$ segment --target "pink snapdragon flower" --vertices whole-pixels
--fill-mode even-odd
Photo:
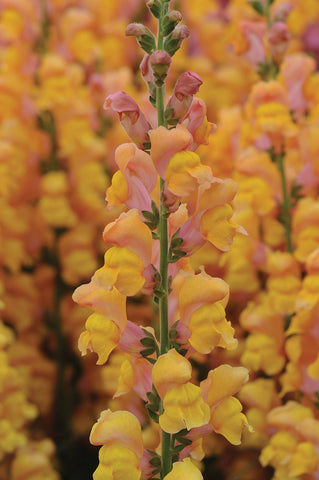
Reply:
[[[139,148],[143,148],[143,144],[148,142],[148,133],[150,126],[146,118],[133,98],[122,90],[107,97],[104,103],[104,109],[109,109],[118,114],[120,122],[132,140],[136,143]]]
[[[170,98],[167,107],[174,109],[171,115],[173,119],[174,118],[181,120],[185,117],[192,103],[193,99],[193,95],[197,93],[202,82],[200,76],[193,72],[188,71],[182,74],[177,81],[174,90],[173,94]]]

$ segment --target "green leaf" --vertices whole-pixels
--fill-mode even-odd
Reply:
[[[150,32],[146,35],[142,35],[138,37],[136,37],[139,44],[144,51],[150,55],[151,55],[154,50],[156,50],[156,43],[154,35]]]
[[[161,4],[160,0],[152,0],[152,1],[147,3],[147,5],[150,10],[154,16],[155,18],[159,19],[161,15]]]
[[[174,329],[170,329],[169,334],[169,338],[170,340],[174,340],[176,337],[178,332],[176,332],[178,331]]]
[[[155,346],[155,342],[154,338],[148,337],[144,337],[146,338],[142,338],[140,341],[141,344],[146,347],[153,347]]]
[[[175,39],[170,36],[168,36],[164,42],[164,50],[172,57],[180,47],[182,42],[180,39],[176,38]]]
[[[149,463],[153,466],[156,467],[161,465],[161,460],[159,456],[157,455],[155,456],[151,459]]]
[[[192,440],[188,439],[190,438],[185,437],[181,436],[183,437],[178,437],[178,442],[184,445],[185,446],[191,445],[192,444]]]
[[[151,347],[153,348],[148,348],[143,350],[140,352],[143,357],[147,357],[151,355],[155,352],[155,347]]]
[[[175,263],[181,258],[187,254],[187,253],[181,250],[173,250],[173,252],[170,252],[172,253],[168,255],[168,263]]]
[[[153,334],[146,329],[144,328],[142,328],[143,332],[147,335],[146,336],[153,338],[154,338]]]
[[[152,471],[152,475],[154,475],[158,474],[161,470],[161,466],[160,466],[156,468]]]
[[[180,453],[185,447],[187,445],[180,445],[182,444],[175,446],[172,450],[172,452],[176,453]]]
[[[147,392],[146,395],[148,399],[151,403],[156,399],[156,394],[155,396],[154,392]]]
[[[147,405],[147,408],[149,416],[157,423],[159,423],[159,415],[153,411],[149,408],[149,405]]]
[[[249,4],[253,7],[256,12],[262,15],[264,15],[264,8],[262,4],[257,0],[254,0],[249,2]]]
[[[172,118],[172,113],[173,115],[174,109],[172,107],[168,107],[165,109],[164,116],[167,121],[171,118]]]
[[[146,210],[143,210],[142,213],[145,219],[148,220],[152,221],[154,220],[154,216],[153,212],[150,212]]]
[[[168,125],[174,126],[178,124],[179,120],[176,118],[172,118],[168,120],[167,121]]]
[[[156,359],[149,357],[145,357],[145,359],[149,362],[154,365],[156,363]]]

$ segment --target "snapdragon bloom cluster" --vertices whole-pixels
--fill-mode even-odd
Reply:
[[[143,75],[149,89],[151,103],[157,107],[157,117],[148,119],[133,98],[121,90],[105,98],[104,107],[114,112],[133,142],[122,144],[115,150],[115,162],[119,168],[113,176],[106,194],[109,209],[125,205],[124,211],[104,228],[103,239],[107,246],[103,266],[96,271],[89,282],[77,288],[72,296],[76,302],[92,311],[79,338],[79,348],[84,356],[89,349],[98,355],[97,364],[105,364],[114,348],[126,354],[121,365],[116,398],[132,390],[145,402],[145,410],[140,423],[130,412],[104,410],[91,432],[91,443],[102,446],[99,457],[100,463],[93,477],[99,479],[106,475],[115,478],[134,477],[155,478],[159,471],[164,479],[177,479],[185,472],[193,478],[202,478],[200,471],[190,461],[203,459],[202,436],[212,431],[221,434],[234,445],[240,444],[243,427],[249,426],[239,401],[234,396],[248,379],[247,369],[223,364],[208,372],[207,378],[200,383],[194,377],[190,360],[195,354],[211,354],[217,346],[230,351],[237,347],[234,330],[225,313],[230,291],[224,280],[206,273],[204,267],[194,271],[189,259],[197,249],[208,244],[223,252],[229,251],[235,235],[246,235],[246,231],[234,221],[231,203],[238,189],[234,181],[215,177],[210,167],[203,164],[195,149],[206,142],[216,126],[207,121],[205,102],[194,96],[203,82],[195,72],[185,72],[178,79],[165,107],[163,101],[163,88],[173,55],[188,34],[187,26],[177,26],[181,18],[179,12],[168,9],[168,2],[148,2],[149,9],[159,21],[158,45],[153,34],[142,24],[130,24],[126,30],[127,35],[134,35],[146,53],[141,64]],[[155,317],[153,325],[145,328],[129,319],[126,307],[128,298],[141,295],[152,295],[159,308],[159,323]],[[152,450],[143,447],[141,427],[146,430],[151,426],[158,433]]]
[[[318,73],[315,59],[300,50],[300,42],[295,34],[293,21],[301,7],[288,2],[253,2],[246,18],[239,25],[234,43],[238,53],[243,56],[259,76],[241,109],[224,111],[224,123],[216,134],[222,143],[226,131],[231,134],[233,148],[227,170],[238,185],[238,193],[233,203],[236,218],[250,234],[246,237],[240,237],[229,254],[222,261],[226,279],[240,306],[239,322],[248,335],[242,342],[241,362],[251,373],[249,382],[241,390],[239,398],[248,407],[247,417],[255,432],[246,439],[246,444],[262,451],[258,457],[263,467],[270,466],[274,469],[273,479],[318,478],[318,396],[319,380],[317,367],[318,363],[317,307],[318,303],[317,275],[318,239],[316,210],[318,206],[318,159],[314,155],[317,124],[318,98],[315,92]],[[237,123],[228,122],[235,112]],[[215,148],[216,160],[209,164],[213,166],[219,155]]]

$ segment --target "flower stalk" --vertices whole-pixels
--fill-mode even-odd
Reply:
[[[160,264],[161,286],[162,296],[159,301],[160,331],[160,354],[166,353],[170,349],[168,322],[168,229],[167,208],[165,204],[164,190],[165,186],[165,181],[160,177],[160,217],[158,230],[160,245]],[[162,440],[161,455],[161,475],[163,479],[169,473],[172,467],[172,461],[170,452],[171,436],[170,434],[162,430],[161,435]],[[156,105],[158,121],[158,126],[165,126],[164,107],[164,98],[165,84],[156,87]],[[168,2],[161,1],[161,10],[158,22],[157,50],[163,49],[164,38],[163,34],[164,18],[168,8]],[[161,401],[160,408],[160,414],[163,414],[163,404]]]

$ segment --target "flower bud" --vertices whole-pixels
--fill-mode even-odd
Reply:
[[[142,24],[138,23],[130,23],[126,28],[125,32],[126,36],[135,36],[141,48],[149,54],[156,48],[156,43],[155,38],[151,31],[146,27]]]
[[[156,86],[162,86],[167,75],[171,62],[171,58],[165,50],[156,50],[150,57],[150,64],[152,68],[155,80]]]
[[[144,56],[142,61],[140,65],[140,68],[142,76],[148,88],[149,92],[149,99],[153,106],[156,106],[156,93],[155,80],[153,72],[150,63],[150,55],[146,53]]]
[[[167,120],[170,124],[175,122],[170,121],[173,119],[182,120],[187,113],[192,103],[193,99],[193,95],[197,93],[202,82],[201,78],[197,74],[193,72],[184,72],[179,78],[176,83],[173,94],[170,98],[165,112]]]
[[[163,35],[166,36],[172,32],[178,23],[182,20],[182,16],[180,12],[176,10],[172,10],[165,15],[163,22]]]
[[[148,0],[147,3],[147,5],[150,10],[154,16],[156,18],[160,18],[161,12],[161,4],[160,0]]]
[[[185,25],[179,25],[181,26],[176,26],[173,31],[169,34],[165,40],[164,44],[164,48],[168,54],[172,57],[181,46],[182,42],[185,38],[188,38],[190,33],[188,27]]]

